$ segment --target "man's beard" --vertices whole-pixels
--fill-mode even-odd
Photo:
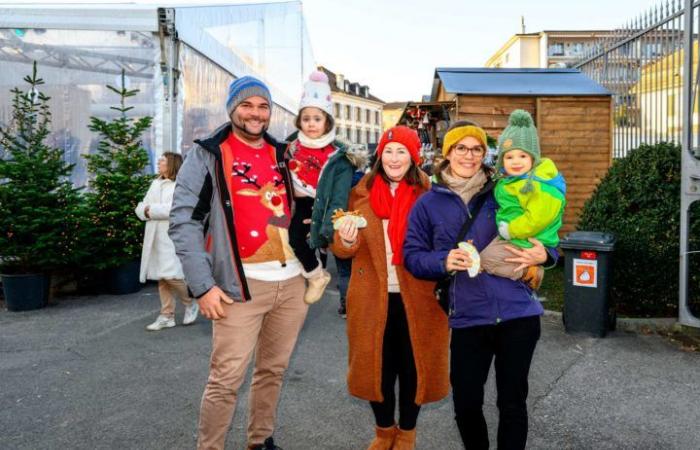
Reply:
[[[243,135],[251,140],[260,139],[268,129],[269,123],[262,126],[260,132],[256,133],[249,131],[245,123],[239,119],[232,119],[232,125]]]

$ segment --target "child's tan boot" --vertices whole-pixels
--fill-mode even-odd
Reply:
[[[326,287],[331,280],[331,275],[325,270],[320,270],[318,275],[308,279],[308,283],[306,291],[304,297],[304,302],[308,304],[312,304],[320,300],[323,294]]]

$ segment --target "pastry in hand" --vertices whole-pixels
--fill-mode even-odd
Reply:
[[[479,253],[470,240],[469,242],[460,242],[457,247],[468,253],[472,263],[468,270],[468,275],[472,278],[477,276],[480,270],[480,257]]]
[[[365,218],[357,211],[345,211],[341,209],[335,209],[332,218],[333,226],[334,230],[338,230],[346,220],[350,220],[354,222],[358,229],[363,228],[367,226],[367,222]]]

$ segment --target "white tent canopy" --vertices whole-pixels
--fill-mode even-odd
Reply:
[[[227,119],[224,106],[228,85],[233,78],[250,75],[263,79],[270,87],[275,105],[270,131],[280,139],[291,133],[303,82],[315,66],[300,2],[254,3],[204,6],[116,4],[40,4],[0,6],[0,60],[5,68],[0,74],[0,124],[9,122],[10,106],[9,90],[16,86],[22,87],[22,79],[29,71],[34,60],[38,62],[39,74],[46,82],[43,88],[52,98],[54,144],[64,148],[68,160],[76,164],[74,179],[78,185],[86,181],[83,155],[96,147],[95,137],[87,128],[91,114],[106,118],[113,113],[108,107],[118,101],[105,84],[118,85],[118,74],[125,70],[131,88],[140,89],[139,95],[129,100],[137,113],[154,116],[154,127],[144,141],[154,160],[163,151],[186,151],[192,144],[192,140],[205,134]]]

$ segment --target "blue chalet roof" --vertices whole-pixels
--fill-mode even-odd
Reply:
[[[613,95],[608,90],[594,81],[577,69],[505,69],[483,68],[436,68],[435,73],[432,99],[436,99],[439,80],[443,83],[445,91],[452,94],[473,95],[544,96],[578,96]]]

